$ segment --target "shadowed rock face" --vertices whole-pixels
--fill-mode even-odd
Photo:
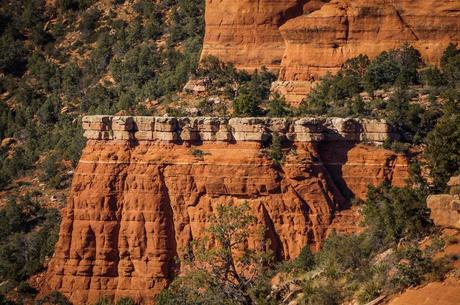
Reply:
[[[400,156],[375,146],[360,144],[364,139],[362,134],[380,134],[373,140],[383,141],[388,135],[389,127],[383,122],[367,122],[343,119],[319,119],[305,118],[289,121],[278,119],[242,118],[227,119],[217,118],[167,118],[94,116],[84,118],[83,124],[88,141],[76,170],[63,218],[55,254],[48,268],[48,280],[50,288],[60,290],[76,304],[91,303],[104,296],[115,299],[125,295],[150,305],[155,297],[181,268],[176,259],[182,256],[191,240],[201,237],[217,204],[234,204],[246,199],[258,221],[257,226],[263,229],[277,259],[295,258],[305,244],[317,249],[333,223],[333,229],[341,230],[340,221],[334,221],[349,205],[350,196],[364,197],[368,183],[376,184],[386,180],[400,186],[407,175],[407,162]],[[281,167],[274,166],[262,151],[275,130],[284,138],[284,146],[291,149]],[[251,237],[247,242],[248,247],[256,247],[263,242],[257,237]],[[344,215],[348,222],[343,229],[350,233],[350,215]]]

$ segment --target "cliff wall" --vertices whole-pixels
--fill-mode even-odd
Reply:
[[[445,49],[450,42],[460,42],[460,2],[453,0],[442,1],[430,0],[335,0],[325,5],[320,9],[310,14],[291,19],[280,28],[281,33],[286,43],[286,48],[282,64],[282,72],[280,76],[281,80],[317,80],[327,72],[336,72],[345,61],[360,54],[367,54],[371,59],[383,51],[400,46],[404,43],[410,43],[420,51],[425,62],[429,64],[438,64]]]
[[[425,62],[429,64],[438,64],[444,50],[450,42],[456,43],[460,42],[460,2],[456,0],[374,0],[290,1],[248,0],[226,1],[207,0],[206,5],[206,32],[202,56],[213,55],[226,62],[234,62],[238,68],[253,69],[263,65],[280,71],[279,82],[275,84],[274,89],[280,91],[294,105],[298,103],[318,80],[327,72],[335,73],[346,60],[361,54],[367,54],[371,59],[383,51],[397,47],[409,42],[420,51]]]
[[[151,304],[155,296],[181,268],[176,259],[181,257],[190,241],[201,236],[217,204],[233,204],[246,199],[279,260],[295,258],[305,244],[317,249],[330,227],[341,230],[341,224],[335,218],[348,208],[350,196],[364,197],[367,183],[377,184],[385,180],[400,185],[407,176],[407,163],[402,156],[367,143],[380,143],[393,134],[386,122],[369,120],[304,118],[292,120],[256,118],[173,118],[92,116],[84,118],[83,125],[88,141],[76,170],[62,222],[55,254],[49,265],[47,276],[50,288],[60,290],[76,304],[92,302],[103,296],[115,299],[126,295],[140,302]],[[286,158],[281,166],[276,166],[266,156],[264,149],[275,131],[284,139]],[[252,238],[246,242],[250,248],[262,241]],[[345,231],[353,230],[348,219]]]
[[[205,33],[202,57],[209,55],[218,56],[223,62],[232,62],[239,68],[251,70],[258,68],[264,65],[273,69],[279,68],[285,48],[283,39],[278,28],[286,21],[303,13],[302,5],[308,0],[241,0],[237,1],[227,0],[206,0],[205,27]]]

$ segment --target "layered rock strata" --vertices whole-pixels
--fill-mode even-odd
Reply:
[[[278,29],[286,20],[303,14],[303,6],[308,0],[241,0],[237,1],[227,0],[206,0],[205,27],[205,33],[202,57],[210,55],[216,56],[225,62],[234,63],[238,68],[252,70],[264,66],[274,69],[279,68],[285,48],[283,39]]]
[[[429,64],[439,64],[441,57],[449,42],[460,42],[460,2],[453,0],[442,1],[430,0],[403,0],[399,1],[387,0],[335,0],[325,5],[320,9],[310,14],[291,19],[280,28],[281,33],[286,43],[286,50],[283,58],[281,79],[290,80],[316,80],[327,72],[335,73],[347,59],[363,54],[373,58],[383,51],[398,47],[405,43],[410,43],[420,51],[425,62]]]
[[[338,142],[343,141],[350,142],[381,143],[390,138],[397,138],[397,134],[393,133],[391,127],[383,120],[344,118],[319,118],[315,117],[303,118],[261,118],[257,117],[233,118],[199,117],[184,117],[180,118],[168,117],[141,117],[119,116],[89,116],[83,118],[84,136],[89,139],[98,140],[121,140],[189,142],[199,142],[214,141],[234,143],[252,141],[264,144],[269,142],[274,132],[291,142]]]
[[[459,229],[460,231],[460,176],[456,176],[451,178],[448,184],[451,190],[451,194],[430,195],[427,199],[427,205],[431,212],[431,217],[434,223],[439,226],[443,227]]]
[[[232,62],[239,68],[252,70],[264,66],[280,70],[279,81],[274,87],[286,96],[287,100],[296,106],[316,82],[328,72],[335,73],[347,59],[363,54],[373,58],[383,51],[398,47],[405,43],[410,43],[420,51],[424,61],[428,64],[438,65],[443,52],[450,42],[456,43],[460,42],[460,2],[456,0],[334,0],[330,1],[308,0],[301,1],[287,0],[280,1],[266,0],[251,1],[247,0],[228,1],[207,0],[206,5],[206,31],[202,56],[213,55],[225,62]]]
[[[83,118],[83,126],[88,140],[75,173],[63,218],[55,254],[49,265],[48,278],[50,288],[60,290],[76,304],[93,303],[103,295],[113,299],[128,296],[141,303],[151,304],[154,298],[181,269],[180,260],[192,240],[201,237],[217,205],[248,202],[277,259],[295,258],[305,244],[317,249],[330,228],[341,230],[340,218],[347,220],[343,231],[353,231],[349,222],[356,216],[342,212],[349,206],[349,195],[364,196],[361,189],[368,183],[379,183],[385,180],[398,185],[407,174],[407,165],[400,156],[376,146],[360,144],[364,141],[381,142],[391,135],[390,128],[385,122],[348,119],[301,118],[292,120],[256,118],[189,118],[94,116]],[[264,151],[275,131],[284,139],[285,159],[281,166],[274,165]],[[246,242],[248,247],[257,247],[263,241],[252,236]],[[333,152],[320,145],[338,148],[335,160]],[[342,215],[336,220],[334,215]]]

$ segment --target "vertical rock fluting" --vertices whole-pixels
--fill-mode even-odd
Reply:
[[[195,119],[111,117],[101,116],[84,118],[85,135],[89,138],[75,173],[54,256],[49,264],[48,277],[50,288],[61,291],[77,304],[92,303],[104,295],[112,299],[128,296],[143,304],[151,304],[161,289],[165,287],[181,267],[178,261],[192,240],[203,236],[203,231],[217,205],[247,201],[271,245],[278,260],[295,258],[305,244],[317,248],[326,235],[335,215],[347,207],[350,194],[362,195],[364,184],[387,180],[397,183],[406,173],[406,164],[395,165],[391,162],[399,157],[395,154],[374,146],[355,144],[365,138],[381,143],[389,134],[384,122],[335,119],[302,119],[295,121],[249,118],[232,120],[208,118]],[[292,150],[281,167],[274,166],[262,151],[274,129],[287,139],[298,139],[284,142]],[[334,146],[342,143],[339,159],[334,159],[333,154],[320,147],[327,142]],[[249,247],[256,247],[261,241],[252,236],[247,242]],[[340,229],[340,222],[334,222],[334,228]]]
[[[206,0],[205,27],[205,33],[202,57],[209,55],[216,56],[225,62],[232,62],[239,68],[251,70],[264,66],[275,69],[279,68],[285,47],[284,42],[278,28],[288,19],[301,15],[303,11],[302,6],[308,0],[241,0],[237,1],[229,0]]]

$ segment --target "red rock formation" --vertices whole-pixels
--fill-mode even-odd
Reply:
[[[278,28],[288,19],[301,15],[303,11],[302,6],[308,0],[241,0],[237,1],[231,0],[207,0],[205,17],[206,29],[203,48],[202,57],[209,55],[218,56],[222,61],[234,63],[239,68],[251,70],[265,65],[270,68],[279,68],[285,47],[284,42]]]
[[[289,20],[280,29],[287,46],[282,65],[282,71],[280,78],[284,80],[314,80],[328,72],[336,72],[343,62],[360,54],[366,54],[372,58],[385,50],[398,47],[404,43],[410,43],[420,50],[426,63],[438,64],[441,56],[449,42],[460,42],[460,2],[455,0],[442,1],[432,0],[335,0],[323,6],[320,10]]]
[[[427,201],[427,205],[431,212],[431,218],[436,225],[441,227],[459,229],[460,231],[460,176],[454,176],[449,180],[448,185],[451,189],[449,194],[444,194],[432,195],[428,196]]]
[[[396,155],[375,146],[354,145],[362,136],[356,137],[355,120],[332,120],[304,119],[294,122],[297,141],[290,144],[296,152],[289,154],[281,168],[275,167],[262,151],[263,140],[270,130],[290,131],[287,121],[264,119],[231,119],[229,131],[237,141],[224,140],[225,120],[209,118],[196,119],[197,125],[192,124],[193,119],[111,117],[99,116],[84,119],[85,134],[89,139],[75,173],[61,227],[55,255],[49,265],[48,276],[50,288],[61,291],[77,304],[92,302],[103,296],[116,299],[122,296],[129,296],[140,302],[151,304],[155,295],[166,285],[180,268],[175,259],[182,255],[190,241],[201,236],[216,206],[247,200],[258,220],[258,225],[263,227],[277,257],[282,260],[296,257],[303,246],[309,244],[316,249],[326,235],[336,213],[347,219],[355,216],[339,212],[349,206],[343,191],[348,189],[361,197],[366,183],[379,183],[385,179],[396,182],[394,162]],[[349,159],[334,159],[333,154],[322,146],[318,150],[316,141],[327,141],[332,145],[337,142],[344,142],[337,156],[344,155]],[[374,140],[385,140],[366,121],[363,130],[373,136]],[[321,137],[320,124],[336,129],[334,134]],[[254,247],[259,241],[253,237],[248,242],[248,247]],[[373,122],[381,132],[386,130],[382,122]],[[353,231],[348,221],[343,231]],[[202,156],[193,153],[197,148],[206,154]],[[339,220],[332,227],[341,229]],[[196,139],[197,133],[202,141]]]
[[[289,102],[296,106],[314,84],[327,72],[335,73],[346,60],[361,54],[367,54],[371,59],[383,51],[398,47],[405,43],[410,43],[420,51],[425,62],[431,64],[438,64],[443,51],[450,42],[460,42],[460,1],[453,0],[333,0],[326,4],[318,0],[285,0],[281,1],[265,0],[252,1],[246,0],[207,0],[206,5],[206,31],[202,56],[213,55],[226,62],[233,62],[239,68],[252,70],[263,65],[277,69],[281,67],[279,78],[281,82],[273,88],[285,94]]]

